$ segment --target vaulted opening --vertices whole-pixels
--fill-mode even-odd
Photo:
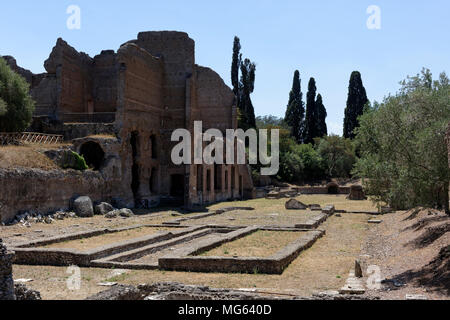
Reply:
[[[86,143],[82,145],[80,149],[80,153],[84,158],[86,162],[87,165],[94,170],[99,170],[103,164],[104,162],[105,154],[103,150],[99,144],[94,142],[86,142]]]
[[[136,132],[132,132],[130,142],[132,150],[132,179],[131,188],[135,199],[139,198],[138,197],[138,193],[140,184],[139,177],[139,166],[137,162],[138,155],[139,151],[138,147],[139,141],[139,136],[138,132],[134,131]]]
[[[337,184],[332,184],[328,185],[328,194],[339,194],[339,188]]]
[[[153,194],[151,195],[158,194],[159,192],[159,185],[158,181],[159,179],[158,175],[158,171],[156,168],[152,168],[151,173],[151,175],[149,184],[150,192]]]
[[[184,198],[184,194],[185,188],[184,189],[185,181],[185,176],[181,174],[174,174],[172,175],[171,176],[171,184],[170,195],[173,197],[180,198]]]
[[[151,155],[152,159],[158,159],[158,150],[157,139],[155,135],[151,135],[150,137],[151,149]]]

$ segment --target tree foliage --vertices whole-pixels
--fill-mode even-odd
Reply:
[[[325,178],[325,173],[322,159],[315,148],[310,144],[297,144],[295,140],[289,135],[286,135],[280,139],[280,170],[278,176],[281,181],[301,183]]]
[[[251,99],[251,95],[254,90],[256,71],[256,65],[248,59],[243,60],[240,52],[241,48],[240,39],[236,36],[234,40],[231,72],[231,76],[233,91],[236,97],[236,101],[239,112],[239,127],[243,129],[256,128],[256,122],[254,108]]]
[[[305,121],[305,130],[303,142],[308,144],[309,143],[313,143],[315,138],[319,136],[317,130],[317,122],[316,124],[317,115],[315,101],[316,103],[316,91],[317,91],[315,79],[311,78],[308,85],[307,100],[306,114]]]
[[[317,99],[315,103],[316,111],[316,128],[317,126],[318,137],[323,137],[328,135],[328,131],[326,121],[327,116],[327,112],[325,107],[323,104],[323,100],[321,94],[318,94]]]
[[[245,59],[241,64],[241,74],[240,89],[241,87],[239,98],[240,99],[238,104],[243,116],[240,126],[243,129],[256,128],[256,124],[255,113],[253,105],[251,99],[251,94],[253,93],[255,80],[256,65],[248,59]]]
[[[348,139],[336,135],[332,135],[316,140],[316,146],[318,153],[321,157],[328,177],[333,177],[346,178],[351,176],[351,172],[356,161],[355,150],[353,143]]]
[[[349,86],[348,98],[347,102],[347,106],[345,110],[344,127],[344,137],[347,138],[354,139],[355,135],[355,130],[359,125],[358,117],[364,113],[364,109],[368,101],[368,100],[365,88],[364,88],[360,72],[354,71],[351,75]]]
[[[25,79],[18,74],[11,70],[4,59],[0,57],[0,132],[20,132],[26,129],[30,125],[34,108],[34,103],[29,93],[29,86]]]
[[[446,129],[450,120],[450,87],[448,78],[443,72],[437,81],[433,81],[429,70],[424,69],[421,74],[414,77],[408,77],[402,84],[401,90],[394,96],[387,97],[381,105],[376,104],[359,119],[361,125],[356,131],[357,135],[356,140],[361,156],[356,165],[354,173],[363,178],[363,182],[368,193],[374,195],[376,200],[387,202],[393,207],[399,209],[405,209],[417,206],[424,206],[444,208],[448,211],[448,190],[450,175],[445,138]]]
[[[304,104],[302,100],[300,73],[297,69],[294,74],[293,84],[292,89],[289,96],[289,100],[285,117],[285,121],[291,128],[291,136],[299,143],[301,143],[303,139],[304,123],[305,111]]]
[[[236,96],[238,96],[239,92],[239,73],[242,56],[240,52],[241,49],[240,40],[236,35],[234,39],[233,50],[232,64],[231,71],[231,77],[232,81],[233,91]]]
[[[268,116],[260,116],[256,117],[256,124],[258,129],[266,129],[273,128],[286,129],[290,129],[289,125],[287,124],[283,118],[279,118],[275,116],[270,115]]]

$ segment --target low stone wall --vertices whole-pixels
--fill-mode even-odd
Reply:
[[[159,259],[159,265],[160,269],[166,270],[194,272],[214,272],[237,273],[249,273],[282,274],[287,266],[298,257],[301,252],[309,248],[320,238],[326,233],[318,230],[316,231],[308,231],[301,237],[284,248],[273,256],[267,258],[255,257],[250,257],[246,258],[242,257],[235,258],[221,257],[206,257],[196,256],[174,257],[163,257]],[[202,251],[215,247],[219,244],[235,240],[235,235],[231,233],[228,239],[223,239],[214,244],[202,248]],[[254,230],[245,230],[244,228],[240,237],[245,236],[245,234]],[[194,251],[191,255],[197,253]]]
[[[319,186],[321,187],[299,187],[298,189],[301,194],[329,194],[329,190],[328,187],[324,186]],[[349,194],[350,192],[350,187],[339,187],[338,190],[338,194]]]
[[[142,247],[180,237],[201,228],[201,227],[184,228],[174,227],[175,231],[169,231],[130,240],[114,243],[96,248],[86,252],[80,252],[76,250],[69,249],[53,249],[41,248],[47,245],[88,238],[104,234],[115,233],[138,228],[153,227],[157,228],[163,226],[157,225],[137,225],[137,226],[114,229],[104,229],[92,231],[76,233],[60,237],[55,237],[43,240],[34,241],[20,245],[14,249],[16,254],[15,259],[15,264],[24,265],[39,265],[64,266],[77,265],[83,267],[90,267],[93,260],[104,258],[108,256],[115,255]]]
[[[14,252],[7,251],[6,247],[3,244],[0,238],[0,300],[16,300],[15,294],[14,283],[12,275],[12,264],[14,257]]]
[[[110,135],[115,135],[115,128],[113,123],[65,123],[63,127],[63,131],[64,139],[67,141],[80,138],[86,137],[92,135],[99,135],[103,134]]]
[[[112,197],[119,197],[120,188],[113,186],[118,183],[114,180],[107,179],[99,172],[89,171],[81,172],[73,170],[60,170],[46,171],[34,169],[20,169],[8,170],[0,169],[0,185],[2,186],[0,194],[0,222],[9,222],[22,210],[33,210],[45,213],[49,211],[69,208],[71,199],[76,196],[86,195],[90,196],[93,201],[110,201]]]

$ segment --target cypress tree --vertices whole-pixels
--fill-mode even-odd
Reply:
[[[242,115],[240,127],[243,129],[256,128],[256,121],[254,109],[250,96],[254,89],[256,65],[248,59],[245,59],[241,65],[241,85],[240,100],[239,105]]]
[[[354,129],[360,126],[359,125],[358,117],[364,113],[364,109],[367,103],[369,102],[366,93],[366,91],[363,85],[360,72],[354,71],[351,75],[349,86],[349,91],[348,95],[347,106],[345,110],[344,129],[344,137],[352,139],[355,137]]]
[[[241,63],[241,59],[242,57],[240,53],[241,48],[240,41],[240,40],[236,35],[234,39],[233,50],[232,64],[231,71],[231,77],[234,95],[238,96],[239,90],[239,72]]]
[[[242,54],[240,53],[241,47],[240,40],[236,35],[234,39],[231,73],[231,79],[234,93],[236,97],[236,102],[239,112],[239,127],[243,129],[256,128],[256,121],[254,109],[250,96],[254,89],[256,65],[248,59],[242,60]],[[241,73],[241,77],[239,79],[239,72]]]
[[[289,100],[285,117],[285,121],[291,128],[291,135],[298,143],[302,142],[304,126],[304,116],[305,112],[304,105],[302,98],[301,85],[300,74],[297,69],[294,74],[293,84],[292,89],[290,93]]]
[[[311,78],[308,85],[307,102],[306,110],[305,125],[305,130],[303,142],[307,144],[309,143],[313,143],[315,138],[318,134],[316,125],[317,121],[316,122],[317,116],[315,103],[316,95],[316,89],[317,91],[315,80],[314,78]]]
[[[321,94],[318,94],[315,104],[317,112],[317,119],[318,137],[323,137],[328,135],[327,124],[326,125],[327,112],[325,107],[323,104],[323,100]]]

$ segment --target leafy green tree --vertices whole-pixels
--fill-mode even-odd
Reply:
[[[311,144],[299,144],[290,136],[290,132],[286,130],[282,130],[280,133],[280,170],[278,174],[278,178],[283,181],[300,183],[302,182],[315,180],[325,178],[325,172],[323,166],[323,160]]]
[[[310,78],[308,86],[307,101],[306,113],[305,124],[305,130],[303,142],[307,144],[309,143],[313,143],[315,138],[319,136],[316,124],[317,115],[315,102],[316,98],[316,83],[314,78]]]
[[[317,120],[316,118],[317,125],[318,137],[323,137],[328,135],[327,124],[326,125],[327,112],[325,107],[323,104],[323,100],[321,94],[318,94],[317,99],[315,103],[317,114]]]
[[[289,125],[287,124],[283,118],[279,118],[275,116],[270,115],[268,116],[260,116],[256,117],[256,124],[258,129],[268,129],[269,127],[273,128],[286,129],[290,129]]]
[[[280,168],[279,172],[278,177],[281,180],[289,183],[293,183],[298,182],[302,180],[305,169],[300,155],[293,152],[289,152],[285,153],[280,153]]]
[[[293,84],[292,89],[290,93],[289,100],[285,117],[285,121],[291,128],[291,134],[294,139],[299,143],[303,142],[302,141],[304,126],[304,121],[305,111],[304,104],[302,100],[300,73],[297,69],[294,74]]]
[[[298,154],[303,164],[304,170],[300,181],[304,182],[307,181],[322,180],[325,176],[325,172],[323,164],[323,160],[320,155],[317,151],[312,144],[302,144],[296,146],[294,150],[295,153]]]
[[[356,161],[355,150],[351,140],[335,135],[327,136],[321,139],[317,139],[316,144],[317,151],[323,160],[324,166],[326,169],[326,173],[328,177],[337,178],[346,178],[351,176],[351,172]]]
[[[0,57],[0,132],[20,132],[26,129],[31,124],[32,116],[34,109],[34,102],[29,93],[29,86],[25,79],[18,74],[11,70],[4,59]]]
[[[344,137],[347,138],[354,139],[355,135],[354,131],[359,125],[358,117],[364,113],[364,109],[367,103],[369,102],[367,96],[365,88],[364,88],[360,72],[354,71],[351,75],[349,86],[348,98],[347,102],[347,106],[345,110],[344,127]]]
[[[394,96],[387,97],[381,105],[376,104],[360,118],[360,126],[356,131],[357,135],[356,140],[359,147],[361,156],[356,165],[354,173],[363,178],[364,185],[368,193],[374,196],[377,201],[389,203],[393,207],[399,209],[407,209],[417,206],[423,206],[443,208],[449,213],[448,202],[448,191],[450,176],[445,138],[445,134],[450,118],[450,91],[449,80],[445,73],[441,74],[439,80],[433,81],[429,70],[424,69],[421,74],[414,77],[408,77],[402,84],[401,90]]]

